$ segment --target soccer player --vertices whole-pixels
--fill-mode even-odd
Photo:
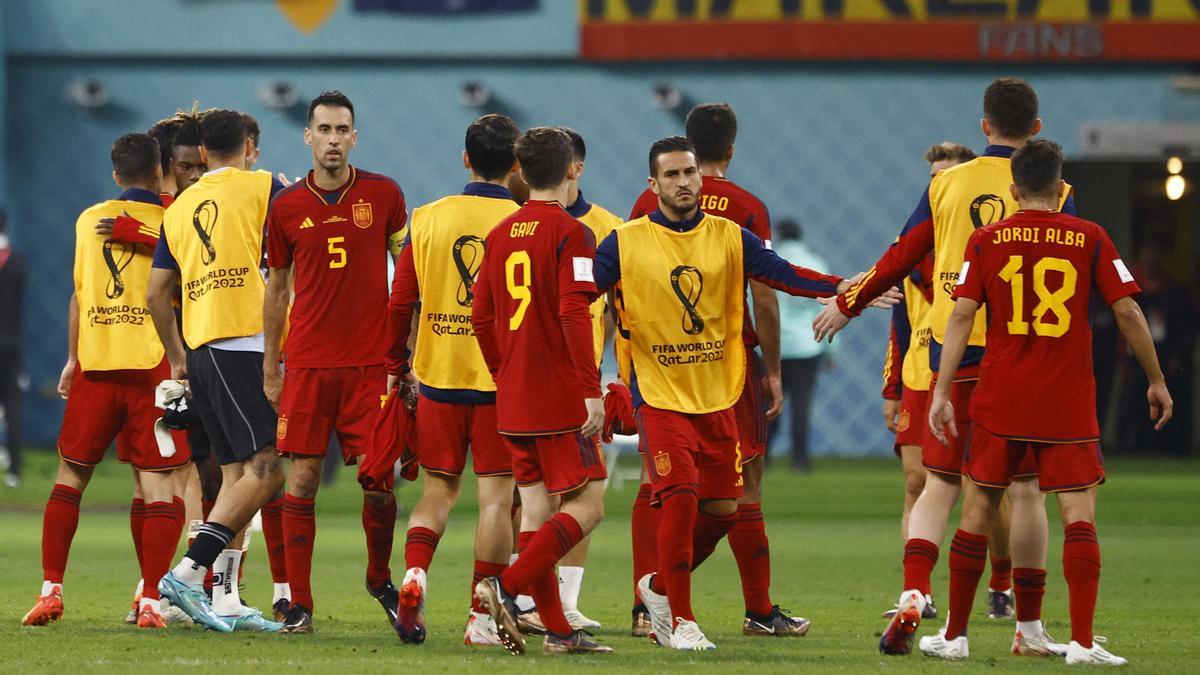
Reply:
[[[653,496],[664,511],[658,533],[658,570],[639,579],[639,593],[648,610],[656,640],[661,645],[684,650],[715,649],[697,625],[691,602],[691,575],[738,520],[736,499],[742,494],[742,460],[734,406],[746,384],[746,350],[742,341],[746,278],[751,278],[793,295],[829,297],[851,285],[843,279],[792,266],[769,250],[759,238],[733,220],[707,214],[700,208],[701,176],[693,144],[679,136],[656,141],[649,152],[650,184],[660,203],[652,213],[624,225],[602,242],[596,255],[596,283],[601,292],[620,284],[620,325],[629,332],[632,358],[631,386],[642,450],[652,482]]]
[[[524,653],[525,645],[516,623],[514,597],[525,590],[533,597],[546,630],[545,653],[603,653],[613,651],[592,641],[585,631],[572,629],[564,614],[554,574],[555,564],[596,527],[603,515],[603,482],[606,472],[598,441],[604,418],[589,306],[597,297],[592,271],[594,243],[592,232],[564,211],[570,180],[578,178],[570,137],[558,128],[540,127],[529,130],[518,139],[514,150],[531,197],[521,208],[495,226],[485,239],[483,263],[473,290],[472,321],[480,348],[497,385],[497,427],[512,456],[512,468],[523,506],[518,559],[501,574],[479,581],[474,594],[493,617],[504,648],[516,654]]]
[[[999,220],[1018,208],[1007,191],[1011,181],[1009,157],[1041,130],[1037,95],[1032,86],[1018,78],[1002,77],[993,81],[984,92],[981,129],[989,143],[982,157],[942,171],[933,178],[898,238],[860,282],[824,309],[814,322],[814,338],[833,337],[879,290],[909,274],[932,249],[934,256],[934,297],[930,314],[930,365],[937,364],[952,307],[951,292],[963,261],[967,240],[975,230]],[[892,655],[908,654],[930,591],[930,572],[936,563],[949,515],[960,494],[965,445],[960,437],[947,445],[935,442],[924,443],[922,461],[928,473],[925,485],[910,513],[904,559],[904,584],[897,611],[879,642],[881,652]],[[1045,579],[1035,571],[1044,567],[1047,531],[1044,503],[1036,482],[1036,469],[1031,462],[1021,467],[1010,491],[1013,540],[1011,549],[1018,626],[1041,626],[1041,600]],[[935,372],[932,378],[949,377],[961,428],[969,428],[968,404],[977,379],[985,342],[983,314],[977,316],[970,347],[955,373]],[[1042,628],[1032,632],[1018,629],[1014,649],[1023,654],[1043,656],[1060,650]],[[1068,190],[1060,203],[1064,213],[1075,210]]]
[[[738,501],[737,521],[727,538],[738,566],[745,604],[743,634],[761,636],[802,636],[809,630],[809,620],[787,616],[772,602],[769,594],[771,573],[769,547],[761,505],[764,461],[758,461],[766,452],[766,423],[781,413],[782,401],[779,313],[778,300],[770,286],[752,279],[749,284],[754,316],[744,309],[743,340],[746,351],[746,381],[735,408],[742,457],[744,489]],[[706,103],[695,106],[685,119],[686,136],[695,148],[702,179],[698,206],[706,213],[730,219],[755,234],[768,249],[771,245],[770,215],[762,201],[727,177],[728,167],[733,158],[737,132],[737,116],[727,103]],[[656,509],[649,508],[650,492],[648,485],[640,492],[634,507],[635,577],[640,579],[638,559],[653,560],[641,550],[653,534],[638,534],[644,523],[654,524]],[[658,207],[659,198],[648,188],[640,197],[631,214],[631,219],[647,215]],[[769,406],[762,399],[764,381],[771,398]],[[635,633],[638,627],[637,607],[634,611]],[[762,356],[754,349],[761,346]]]
[[[897,435],[894,450],[901,460],[905,479],[905,498],[901,522],[901,540],[907,540],[907,522],[913,504],[924,488],[926,471],[922,464],[922,443],[928,438],[932,443],[937,440],[926,434],[927,395],[932,375],[929,359],[930,330],[928,322],[933,292],[932,270],[933,256],[929,253],[904,280],[904,300],[893,310],[892,327],[884,368],[883,413],[888,428]],[[988,617],[1010,619],[1014,616],[1011,586],[1011,559],[1008,554],[1009,522],[1010,511],[1006,499],[989,535],[992,572],[989,588]],[[930,165],[930,178],[943,170],[975,158],[975,153],[965,146],[947,141],[931,146],[923,156]],[[927,595],[922,619],[934,618],[937,614],[932,597]],[[883,614],[888,619],[896,613],[897,606]]]
[[[954,290],[955,305],[946,330],[940,372],[954,372],[964,356],[978,310],[986,303],[988,349],[981,364],[978,384],[971,402],[970,450],[965,461],[966,487],[961,522],[950,549],[950,614],[944,633],[920,639],[923,653],[947,659],[968,658],[967,623],[983,565],[987,531],[1002,497],[1021,463],[1034,458],[1041,492],[1056,493],[1064,528],[1063,569],[1069,592],[1071,641],[1065,657],[1068,664],[1125,665],[1126,659],[1111,654],[1093,639],[1093,622],[1101,562],[1094,520],[1097,487],[1106,480],[1099,445],[1088,301],[1093,290],[1111,307],[1120,331],[1150,381],[1147,393],[1151,419],[1158,431],[1171,419],[1173,406],[1145,318],[1133,296],[1141,291],[1103,228],[1094,223],[1057,212],[1067,188],[1061,177],[1062,154],[1058,144],[1043,140],[1029,142],[1013,154],[1011,195],[1021,209],[1005,220],[977,230],[968,240],[964,262]],[[938,380],[930,407],[929,426],[940,439],[969,432],[957,427],[950,381]]]
[[[275,435],[278,452],[292,459],[283,506],[283,528],[287,543],[285,553],[292,602],[281,633],[312,633],[313,599],[310,582],[315,530],[315,498],[331,432],[336,431],[345,464],[354,465],[364,453],[387,386],[387,252],[398,253],[408,219],[403,194],[395,181],[383,175],[360,170],[348,162],[357,140],[353,103],[340,91],[325,91],[310,102],[304,140],[312,148],[313,168],[304,180],[284,189],[272,202],[268,221],[267,244],[270,269],[263,312],[266,339],[262,367],[265,393],[279,414]],[[398,594],[388,570],[397,505],[393,492],[364,492],[362,519],[368,549],[367,591],[380,602],[394,626]],[[291,322],[284,350],[284,373],[280,373],[280,352],[285,318]],[[295,279],[295,299],[288,313],[292,275]]]
[[[189,379],[193,402],[221,466],[223,477],[220,492],[208,518],[189,547],[186,557],[159,583],[159,591],[198,622],[216,631],[278,630],[281,625],[240,604],[236,582],[241,555],[242,530],[256,511],[282,487],[284,475],[275,446],[276,414],[263,392],[262,365],[264,350],[262,309],[265,283],[259,269],[268,201],[282,186],[266,172],[245,170],[249,146],[241,114],[232,110],[209,110],[201,121],[202,158],[210,170],[176,199],[164,214],[163,229],[155,254],[148,295],[150,311],[169,358],[173,379]],[[192,351],[185,352],[171,303],[172,290],[178,282],[182,287],[181,321],[183,337]],[[207,599],[201,585],[210,567],[214,576],[213,599]]]
[[[36,605],[23,617],[23,625],[44,625],[62,618],[62,583],[70,547],[79,519],[79,503],[95,468],[114,439],[135,468],[145,504],[139,518],[132,518],[144,585],[136,622],[142,628],[165,628],[156,587],[168,568],[180,530],[180,520],[174,503],[173,471],[189,463],[188,448],[179,446],[170,457],[161,454],[152,429],[160,414],[154,404],[154,389],[169,373],[162,345],[147,318],[146,291],[153,251],[146,245],[113,242],[95,233],[97,219],[128,213],[146,222],[160,222],[164,210],[158,196],[160,173],[157,142],[145,134],[129,134],[117,139],[111,150],[114,182],[123,190],[119,198],[91,206],[77,219],[74,286],[69,315],[69,357],[59,382],[59,394],[68,401],[58,444],[60,455],[58,474],[43,517],[43,588]]]
[[[404,247],[397,264],[390,307],[391,346],[388,369],[392,378],[413,377],[420,383],[416,410],[417,454],[425,475],[423,493],[409,517],[405,548],[405,574],[401,586],[397,631],[403,641],[420,644],[426,636],[424,611],[428,570],[451,511],[458,499],[469,449],[477,486],[479,517],[475,538],[471,605],[463,641],[471,645],[501,645],[492,618],[473,596],[476,582],[504,573],[512,547],[511,512],[513,495],[512,460],[497,430],[495,385],[471,328],[471,309],[476,296],[474,284],[484,257],[484,241],[491,229],[519,208],[506,186],[516,164],[513,147],[520,132],[507,115],[487,114],[473,121],[466,131],[462,162],[470,178],[462,193],[441,198],[414,210],[409,244]],[[417,302],[420,306],[411,369],[409,345]]]

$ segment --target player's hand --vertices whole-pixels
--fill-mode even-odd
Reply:
[[[186,365],[186,363],[178,364],[170,363],[171,371],[171,378],[185,383],[186,384],[188,376]]]
[[[944,445],[949,445],[949,437],[957,438],[958,434],[955,422],[955,411],[948,398],[935,395],[930,407],[928,422],[930,430],[937,439]]]
[[[278,365],[272,364],[264,367],[264,379],[263,390],[266,397],[276,411],[278,411],[279,402],[282,386],[282,377]]]
[[[903,300],[903,294],[899,288],[893,286],[881,295],[870,302],[867,307],[885,309],[890,309]]]
[[[604,423],[604,407],[602,398],[598,397],[596,398],[588,398],[584,401],[587,412],[587,420],[581,429],[581,434],[588,438],[598,435],[602,431]]]
[[[900,404],[899,400],[884,399],[883,404],[883,416],[888,430],[894,433],[898,433],[898,427],[897,420],[899,412]]]
[[[57,388],[58,393],[63,400],[67,399],[72,386],[75,370],[77,366],[77,362],[72,359],[68,359],[61,373]]]
[[[279,172],[277,176],[278,180],[286,187],[291,186],[294,182],[298,182],[301,180],[298,176],[295,180],[289,180],[285,173]]]
[[[834,336],[849,323],[850,317],[844,315],[835,302],[826,305],[813,321],[814,341],[821,342],[827,337],[831,343]]]
[[[772,375],[768,374],[765,379],[770,397],[771,403],[765,414],[767,420],[773,420],[779,416],[782,410],[783,402],[784,398],[783,394],[781,377],[777,375]]]
[[[1150,385],[1147,392],[1150,411],[1150,421],[1155,422],[1155,431],[1161,430],[1173,416],[1173,401],[1165,383]]]
[[[104,237],[108,237],[112,234],[115,221],[115,218],[101,218],[94,228],[96,234]]]

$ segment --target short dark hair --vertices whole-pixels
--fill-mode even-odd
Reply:
[[[514,121],[507,116],[496,113],[490,113],[477,118],[467,128],[465,136],[465,150],[473,171],[486,180],[496,180],[505,176],[510,172],[515,161],[514,146],[520,133]]]
[[[349,98],[343,93],[337,90],[327,90],[320,94],[310,102],[307,115],[307,123],[311,124],[315,110],[318,106],[323,105],[330,107],[341,107],[349,110],[353,123],[355,114],[353,105]]]
[[[248,113],[242,112],[241,114],[247,138],[251,139],[253,145],[257,148],[259,143],[260,135],[260,128],[256,119]]]
[[[926,162],[932,164],[939,161],[953,160],[957,163],[967,162],[976,158],[975,153],[967,146],[949,141],[944,141],[930,147],[924,154],[924,158]]]
[[[672,152],[689,152],[695,155],[696,151],[693,143],[686,138],[681,136],[671,136],[656,141],[651,147],[649,154],[649,168],[651,176],[657,176],[657,160],[660,155]]]
[[[1032,140],[1013,153],[1011,160],[1011,169],[1013,180],[1021,194],[1026,197],[1048,197],[1056,194],[1061,176],[1061,169],[1064,159],[1061,147],[1055,142],[1048,140]]]
[[[174,118],[170,118],[158,121],[148,130],[147,135],[157,141],[159,148],[161,166],[164,173],[168,171],[177,135],[181,126],[181,122]]]
[[[571,140],[574,157],[577,161],[584,161],[586,158],[586,144],[581,134],[577,131],[570,127],[564,126],[557,127],[568,135]]]
[[[1012,139],[1022,139],[1032,135],[1035,124],[1038,118],[1038,97],[1033,87],[1026,81],[1013,77],[998,77],[988,86],[984,94],[983,107],[985,117],[999,136]]]
[[[726,103],[704,103],[696,106],[688,113],[685,123],[685,134],[695,147],[695,153],[699,161],[722,161],[727,157],[730,149],[735,144],[737,133],[737,118],[732,108]]]
[[[241,151],[244,146],[246,137],[246,129],[240,112],[228,109],[214,109],[205,112],[199,124],[200,128],[201,144],[209,153],[221,157],[228,157]]]
[[[122,180],[131,183],[155,178],[155,168],[160,162],[159,147],[157,141],[146,133],[131,133],[119,137],[114,143],[110,152],[113,169]]]
[[[556,127],[534,127],[527,131],[516,140],[514,151],[526,181],[533,189],[545,189],[557,186],[564,180],[573,156],[570,138],[566,133]]]

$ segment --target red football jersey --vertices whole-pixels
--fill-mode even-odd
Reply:
[[[726,178],[703,176],[699,202],[700,210],[706,213],[726,218],[749,230],[761,239],[767,248],[771,247],[771,228],[768,209],[756,196]],[[631,211],[629,221],[648,214],[658,208],[658,197],[648,187],[639,197]],[[744,310],[743,332],[743,342],[750,347],[758,346],[758,341],[753,322],[748,299]]]
[[[601,396],[588,305],[597,295],[592,268],[595,252],[594,236],[588,228],[565,212],[560,203],[531,200],[494,228],[486,238],[484,258],[475,285],[472,319],[481,350],[497,384],[497,430],[507,435],[543,435],[578,430],[587,419],[583,399]]]
[[[996,435],[1017,439],[1061,443],[1096,440],[1099,436],[1088,307],[1093,286],[1107,304],[1141,291],[1103,228],[1095,223],[1057,212],[1021,211],[1010,218],[977,230],[970,238],[954,297],[966,297],[986,304],[988,322],[987,345],[970,409],[971,419]]]
[[[352,168],[348,184],[331,193],[315,187],[311,170],[306,179],[281,191],[272,201],[268,215],[267,236],[268,266],[282,269],[294,264],[294,300],[289,317],[289,329],[284,347],[287,367],[326,368],[384,364],[388,346],[387,308],[389,294],[386,258],[391,238],[404,230],[407,218],[404,197],[398,185],[389,177]]]

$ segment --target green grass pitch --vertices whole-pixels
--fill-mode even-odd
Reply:
[[[149,633],[122,624],[137,575],[128,526],[129,469],[108,461],[99,469],[87,494],[65,581],[66,617],[48,628],[22,628],[18,624],[40,590],[40,513],[52,482],[55,459],[47,452],[30,457],[23,487],[0,492],[0,671],[76,673],[101,670],[238,672],[267,667],[273,672],[395,672],[400,669],[434,670],[520,668],[548,671],[617,669],[644,672],[758,672],[813,668],[848,672],[946,669],[1062,671],[1064,663],[1008,656],[1013,625],[986,620],[977,601],[971,629],[971,660],[965,664],[934,663],[918,655],[895,659],[879,655],[875,646],[885,623],[879,614],[896,600],[901,579],[898,515],[902,487],[898,463],[884,460],[824,460],[811,476],[795,476],[782,469],[768,471],[765,510],[772,549],[774,601],[814,621],[810,634],[802,639],[750,638],[741,636],[742,598],[733,560],[725,544],[696,574],[693,595],[699,622],[719,648],[710,654],[674,653],[628,637],[630,594],[629,514],[636,485],[609,490],[607,518],[594,536],[580,607],[605,625],[598,638],[615,648],[615,655],[583,658],[541,656],[539,641],[530,640],[530,655],[520,661],[496,649],[471,649],[460,644],[467,607],[474,514],[473,495],[466,492],[439,547],[429,578],[429,639],[423,646],[401,645],[383,619],[383,613],[363,589],[364,554],[357,485],[349,471],[318,496],[318,528],[314,566],[315,633],[309,636],[219,635],[184,627]],[[1111,461],[1109,483],[1101,489],[1098,513],[1103,566],[1096,630],[1110,638],[1110,650],[1131,660],[1130,669],[1145,672],[1195,672],[1200,662],[1200,641],[1195,632],[1200,601],[1200,520],[1200,465],[1195,462]],[[1050,632],[1062,641],[1069,638],[1057,511],[1050,499],[1051,535],[1045,617]],[[270,600],[270,580],[261,538],[255,538],[247,564],[244,598],[266,609]],[[934,577],[934,590],[945,612],[946,581],[945,550]],[[402,575],[404,517],[402,512],[393,559],[393,574]],[[406,483],[398,494],[402,504],[413,504],[420,486]],[[941,620],[926,622],[922,635],[940,627]]]

